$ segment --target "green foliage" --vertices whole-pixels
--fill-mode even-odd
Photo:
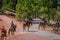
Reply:
[[[4,8],[10,8],[11,9],[12,8],[11,4],[11,0],[2,0],[3,5],[2,3],[3,7]]]
[[[20,13],[20,4],[17,4],[16,7],[16,18],[19,19],[21,14]]]
[[[60,6],[57,6],[57,11],[60,11]]]
[[[0,13],[1,12],[4,10],[0,9]]]
[[[13,0],[2,0],[2,3],[3,3],[3,7],[6,7],[6,8],[11,8],[11,9],[14,9],[16,7],[16,17],[18,19],[22,18],[23,20],[24,18],[28,18],[28,17],[40,17],[43,16],[49,18],[49,17],[52,17],[56,15],[56,12],[57,10],[60,10],[58,6],[58,9],[56,9],[56,5],[57,3],[56,3],[56,0],[17,0],[17,4],[16,4],[16,1],[15,2],[12,2]],[[16,5],[16,6],[15,6]],[[15,6],[15,7],[14,6]]]

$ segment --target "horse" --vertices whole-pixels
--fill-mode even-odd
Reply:
[[[40,22],[39,25],[38,29],[40,30],[40,28],[43,28],[45,31],[46,26],[45,22]]]
[[[53,30],[56,32],[58,32],[60,27],[60,22],[56,22],[53,27]]]
[[[32,24],[33,26],[33,22],[28,23],[24,22],[23,23],[23,33],[25,29],[26,32],[26,27],[28,28],[28,32],[30,27]]]
[[[14,25],[14,27],[10,27],[8,33],[10,35],[14,35],[14,32],[16,32],[17,25]]]
[[[6,30],[3,32],[1,32],[1,40],[6,40],[7,35],[7,31]]]
[[[14,35],[14,28],[10,27],[8,32],[9,36],[12,35]]]

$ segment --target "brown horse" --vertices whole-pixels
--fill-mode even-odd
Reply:
[[[40,22],[39,25],[38,29],[40,30],[40,28],[43,28],[45,30],[46,27],[44,22]]]
[[[9,36],[12,35],[14,35],[14,28],[11,27],[8,32]]]
[[[1,32],[1,40],[6,40],[7,35],[5,34],[7,34],[6,30],[3,32]]]
[[[33,26],[33,22],[31,22],[28,24],[25,22],[23,22],[23,32],[25,30],[26,32],[26,26],[28,28],[28,32],[30,27],[32,24]]]
[[[14,32],[16,32],[17,25],[14,25],[14,27],[10,27],[9,31],[8,32],[9,35],[14,35]]]

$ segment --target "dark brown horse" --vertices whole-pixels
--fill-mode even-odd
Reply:
[[[10,27],[8,33],[10,37],[12,35],[13,36],[15,31],[13,27]]]
[[[14,25],[14,27],[10,27],[8,33],[10,35],[14,35],[14,32],[16,32],[17,25]]]
[[[1,32],[1,40],[6,40],[7,35],[7,31],[6,30],[3,32]]]
[[[14,28],[11,27],[8,32],[9,36],[12,35],[13,37],[14,33]]]
[[[32,24],[33,26],[33,22],[28,23],[28,24],[25,22],[23,22],[23,32],[25,30],[26,32],[26,28],[27,26],[29,32],[29,28],[31,27]]]
[[[45,22],[40,22],[39,25],[38,29],[40,30],[40,28],[43,28],[45,30],[46,27]]]

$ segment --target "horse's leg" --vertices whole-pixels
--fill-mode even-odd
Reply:
[[[4,33],[4,40],[6,40],[7,39]]]
[[[3,40],[2,33],[1,35],[1,40]]]
[[[46,26],[47,25],[43,25],[45,31]]]
[[[25,29],[25,26],[23,26],[23,33]]]
[[[24,23],[23,25],[23,33],[24,31]]]
[[[4,36],[4,40],[7,40],[6,36],[5,38]]]
[[[45,27],[44,25],[44,29],[45,31]]]
[[[29,31],[29,26],[28,28],[28,33]]]
[[[10,37],[12,34],[12,28],[10,31]]]
[[[14,34],[14,30],[12,30],[11,34],[12,32],[12,37]]]
[[[5,40],[7,40],[7,35],[5,33]]]
[[[30,25],[28,25],[28,33],[29,31]]]
[[[12,28],[10,31],[10,34],[12,37],[13,33]]]
[[[45,29],[44,28],[43,23],[41,26],[41,30]]]
[[[24,29],[23,27],[23,31],[24,33]]]
[[[25,29],[24,27],[23,32],[26,31],[26,27]]]
[[[2,33],[1,38],[1,40],[4,40],[4,35]]]
[[[43,26],[41,24],[41,30],[43,30]]]
[[[15,31],[16,33],[16,29],[15,27]]]
[[[40,31],[40,24],[38,28]]]
[[[13,35],[15,35],[14,32],[13,30]]]
[[[8,34],[10,34],[10,30],[9,29]]]
[[[9,38],[10,36],[10,29],[8,32]]]

